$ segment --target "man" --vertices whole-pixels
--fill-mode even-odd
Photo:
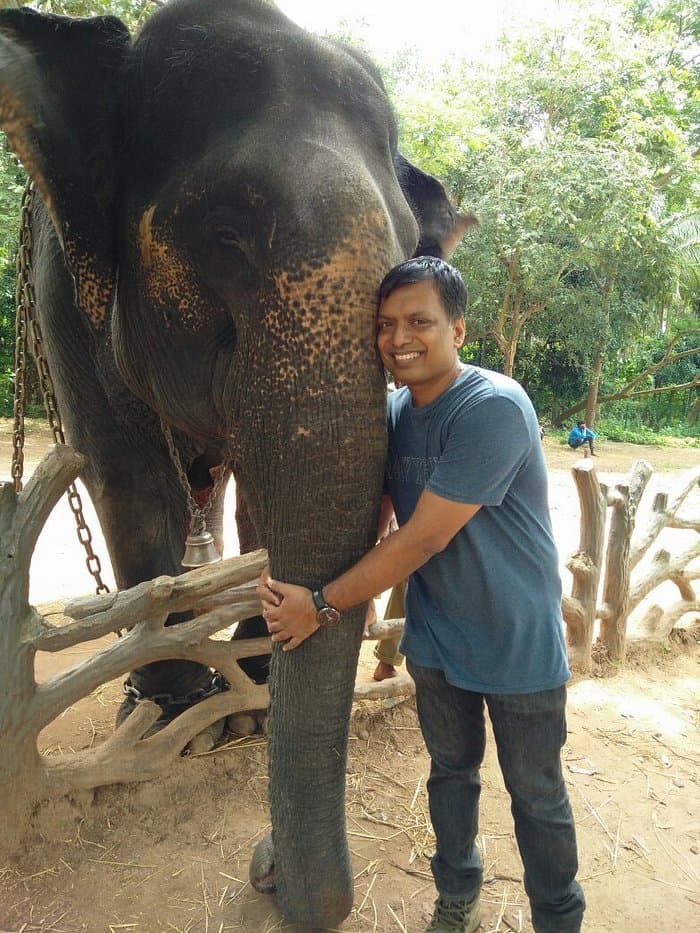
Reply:
[[[588,444],[591,456],[596,456],[593,447],[593,442],[597,435],[588,428],[585,420],[578,420],[570,432],[567,442],[572,449],[580,448],[584,443]]]
[[[380,286],[376,344],[384,364],[405,387],[388,398],[389,445],[385,515],[393,508],[400,526],[345,573],[314,591],[268,579],[261,580],[259,591],[271,637],[289,651],[344,611],[407,577],[406,622],[401,648],[415,682],[418,716],[432,764],[427,793],[438,847],[431,864],[439,896],[427,933],[472,933],[480,924],[481,859],[476,844],[481,765],[485,743],[484,703],[488,706],[502,771],[512,802],[516,836],[525,869],[524,880],[536,933],[579,933],[585,901],[578,882],[575,831],[559,757],[566,735],[565,706],[568,671],[561,613],[558,562],[548,511],[546,472],[535,411],[520,385],[503,375],[460,364],[458,352],[465,335],[466,290],[458,271],[437,258],[420,257],[392,269]]]

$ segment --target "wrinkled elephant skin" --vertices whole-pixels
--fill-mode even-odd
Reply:
[[[0,117],[12,145],[36,184],[43,203],[35,213],[37,284],[49,355],[70,441],[89,458],[86,479],[100,515],[120,585],[178,569],[185,531],[185,501],[159,432],[158,415],[175,429],[193,482],[226,457],[232,465],[246,513],[245,546],[267,545],[273,574],[305,585],[319,585],[351,565],[374,541],[385,449],[384,380],[373,348],[376,287],[388,268],[417,251],[441,255],[454,247],[469,221],[452,209],[439,182],[415,168],[396,151],[396,124],[377,72],[361,55],[305,33],[263,0],[175,0],[159,9],[133,41],[115,17],[75,20],[16,9],[0,12]],[[321,630],[292,653],[276,649],[271,662],[269,728],[270,796],[276,894],[286,919],[317,928],[335,926],[351,911],[353,891],[344,815],[344,785],[349,717],[364,614],[360,607],[337,628]]]

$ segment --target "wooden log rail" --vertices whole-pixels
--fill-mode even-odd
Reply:
[[[579,550],[570,557],[567,565],[573,576],[572,593],[562,599],[562,610],[566,624],[572,666],[579,671],[589,670],[596,622],[600,622],[598,641],[609,658],[616,661],[624,661],[630,613],[661,584],[670,581],[678,587],[680,599],[666,610],[656,605],[650,607],[640,623],[640,635],[665,639],[682,617],[690,613],[700,613],[700,600],[692,582],[700,577],[700,538],[673,557],[667,550],[659,550],[646,566],[640,563],[664,528],[700,532],[700,516],[681,516],[679,512],[690,493],[700,482],[700,466],[683,474],[672,493],[657,493],[651,516],[643,528],[636,532],[636,519],[639,505],[652,474],[652,467],[642,460],[636,462],[626,479],[611,490],[597,480],[592,461],[587,458],[576,463],[572,469],[581,507],[581,532]],[[608,507],[611,512],[604,557],[606,514]],[[597,603],[602,579],[602,600]]]
[[[267,559],[262,550],[175,577],[160,577],[119,593],[73,601],[66,609],[73,621],[59,627],[48,622],[28,602],[30,564],[36,541],[53,507],[82,468],[82,459],[68,447],[56,446],[49,452],[19,495],[9,483],[0,487],[0,782],[0,787],[13,789],[3,800],[5,824],[20,834],[28,813],[38,800],[82,788],[149,778],[178,763],[183,748],[206,726],[237,711],[266,708],[268,699],[267,687],[254,684],[236,663],[240,658],[263,654],[270,649],[269,638],[229,641],[211,639],[215,633],[257,613],[260,605],[253,586]],[[40,731],[69,707],[97,687],[149,661],[183,657],[218,669],[227,679],[231,688],[192,707],[155,735],[143,738],[160,714],[160,707],[149,701],[140,702],[128,720],[102,745],[53,760],[38,755],[37,740]],[[37,651],[56,652],[100,637],[118,629],[127,629],[127,634],[82,662],[39,684],[33,668]],[[165,622],[169,614],[190,609],[198,613],[190,622],[166,628]]]

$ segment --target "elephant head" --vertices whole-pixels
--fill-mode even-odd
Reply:
[[[453,247],[470,221],[453,210],[440,183],[407,162],[397,151],[396,123],[379,76],[361,55],[302,31],[265,0],[173,0],[154,14],[133,43],[118,20],[110,17],[79,21],[38,15],[27,9],[0,15],[0,115],[9,137],[41,192],[92,339],[115,356],[118,369],[129,390],[203,451],[216,451],[230,460],[259,542],[266,546],[275,577],[317,586],[343,571],[374,543],[385,452],[385,383],[374,349],[375,290],[388,268],[417,251],[444,253]],[[364,613],[358,607],[337,628],[321,630],[293,653],[273,653],[270,684],[270,798],[278,896],[285,918],[314,927],[334,926],[352,907],[352,876],[345,834],[344,781],[349,716]]]

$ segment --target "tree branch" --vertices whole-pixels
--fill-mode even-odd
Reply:
[[[675,334],[665,350],[664,358],[659,362],[648,367],[615,393],[599,397],[598,402],[602,403],[628,397],[631,398],[690,388],[700,384],[700,375],[687,383],[641,390],[636,393],[629,391],[646,378],[681,358],[699,352],[697,347],[681,351],[676,354],[668,353],[679,341],[685,337],[700,333],[700,329],[692,328]],[[582,399],[561,413],[559,417],[563,420],[579,412],[585,407],[586,399]]]
[[[97,687],[135,668],[156,660],[179,659],[198,659],[195,654],[204,650],[202,643],[207,636],[257,614],[260,607],[257,597],[203,615],[175,626],[165,627],[165,621],[170,612],[166,605],[157,617],[146,618],[134,626],[123,638],[80,664],[37,686],[28,714],[37,720],[41,729],[55,718],[57,712],[66,708],[88,694]],[[241,639],[234,650],[242,650],[242,657],[264,653],[251,639]]]
[[[679,581],[689,581],[700,577],[700,568],[692,569],[688,565],[700,555],[700,541],[697,541],[684,551],[672,557],[667,550],[661,550],[655,555],[650,568],[643,578],[635,581],[631,589],[629,606],[630,610],[636,607],[641,601],[646,596],[662,583],[669,580],[675,582],[684,598],[688,592],[683,585],[679,586]]]
[[[690,602],[682,599],[677,601],[665,610],[657,604],[649,607],[641,621],[638,628],[641,637],[648,637],[658,640],[667,639],[677,622],[684,616],[690,613],[700,613],[700,599],[696,599]]]
[[[62,497],[70,483],[74,481],[85,464],[85,459],[71,448],[64,445],[54,445],[39,464],[24,488],[17,497],[17,515],[19,519],[19,527],[15,529],[17,541],[17,547],[20,554],[32,554],[44,525],[56,504]]]
[[[218,694],[186,710],[160,731],[147,738],[141,738],[155,723],[161,711],[157,704],[147,701],[140,702],[121,726],[102,744],[91,749],[63,756],[44,765],[44,793],[53,795],[110,784],[143,781],[158,776],[167,768],[172,769],[182,765],[181,753],[188,743],[207,726],[216,721],[241,710],[266,708],[268,700],[267,686],[251,686],[244,695],[231,691]]]
[[[684,474],[676,487],[674,496],[670,504],[661,506],[653,512],[649,521],[638,537],[633,538],[629,559],[631,570],[636,566],[663,529],[674,517],[691,490],[700,482],[700,466]]]
[[[67,603],[63,613],[78,621],[60,626],[45,623],[41,630],[32,640],[36,650],[52,652],[104,636],[110,632],[133,627],[137,620],[185,610],[211,600],[213,594],[226,587],[226,605],[254,598],[254,584],[246,588],[242,585],[258,578],[266,562],[266,551],[259,550],[242,556],[230,558],[217,564],[195,569],[176,577],[163,576],[137,585],[128,590],[102,596],[81,597]]]
[[[397,619],[387,619],[379,620],[368,627],[364,635],[364,640],[382,640],[400,635],[403,631],[405,618],[399,618]]]
[[[626,391],[599,398],[599,402],[611,401],[623,398],[635,399],[643,396],[656,395],[672,391],[680,391],[700,385],[700,374],[690,381],[685,383],[657,387],[631,392]]]

